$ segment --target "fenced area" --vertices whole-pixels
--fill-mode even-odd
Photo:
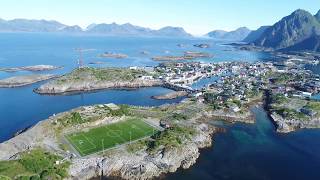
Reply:
[[[116,146],[134,141],[145,137],[150,136],[158,131],[158,130],[140,119],[130,119],[128,120],[119,122],[108,125],[103,126],[66,135],[65,137],[78,152],[82,156],[84,156],[112,148]]]

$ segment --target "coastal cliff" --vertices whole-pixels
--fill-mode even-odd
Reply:
[[[283,133],[287,133],[295,131],[299,129],[306,128],[320,128],[320,119],[318,118],[311,118],[307,120],[303,120],[296,118],[291,119],[285,118],[284,118],[278,114],[274,113],[273,113],[270,115],[277,126],[277,132]]]
[[[275,124],[277,132],[282,133],[287,133],[295,131],[299,129],[308,128],[320,128],[320,103],[319,101],[301,98],[295,97],[288,97],[282,94],[277,93],[273,93],[267,90],[266,95],[265,109],[269,112],[270,117]]]
[[[115,151],[105,155],[103,157],[99,156],[77,159],[73,161],[70,170],[70,179],[79,179],[97,177],[102,175],[112,177],[119,177],[123,179],[149,179],[165,173],[174,172],[180,167],[186,169],[196,163],[196,161],[200,154],[199,149],[211,146],[211,134],[213,133],[213,129],[204,124],[198,125],[198,135],[194,136],[191,141],[183,143],[185,144],[178,148],[162,149],[155,153],[151,154],[144,150],[136,153],[129,153],[124,150]]]
[[[41,147],[52,151],[58,150],[59,148],[57,145],[57,141],[56,141],[54,132],[51,128],[47,128],[50,124],[50,120],[45,120],[47,121],[42,121],[38,123],[34,126],[19,135],[16,136],[11,139],[0,144],[0,160],[14,160],[19,158],[20,153],[37,147]]]
[[[179,147],[167,149],[162,149],[152,155],[145,150],[134,153],[130,153],[123,149],[113,150],[103,155],[97,155],[72,159],[69,171],[69,179],[88,179],[100,176],[119,177],[125,179],[148,179],[170,172],[174,172],[180,167],[187,169],[195,163],[200,154],[199,149],[211,146],[211,134],[215,131],[203,123],[197,127],[198,134],[189,141],[184,143],[184,145]],[[51,133],[46,127],[47,122],[45,121],[39,123],[28,131],[8,141],[1,144],[0,160],[11,160],[18,159],[20,153],[36,148],[42,148],[53,153],[56,153],[62,156],[67,156],[69,155],[59,148],[57,141]]]

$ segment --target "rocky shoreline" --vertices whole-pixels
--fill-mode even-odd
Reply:
[[[178,148],[165,149],[152,155],[143,151],[133,154],[129,154],[123,150],[118,151],[115,153],[111,153],[102,157],[95,157],[83,158],[75,160],[70,168],[71,179],[88,179],[94,177],[98,177],[102,175],[109,177],[116,177],[124,179],[148,179],[159,176],[166,173],[175,172],[179,167],[186,169],[196,163],[196,161],[200,154],[199,149],[211,146],[212,141],[211,136],[214,131],[213,129],[204,124],[198,125],[199,134],[183,146]]]
[[[191,51],[187,51],[183,53],[185,54],[181,56],[158,56],[152,57],[152,60],[159,61],[176,61],[187,60],[191,60],[199,58],[209,58],[214,57],[208,53],[203,52]]]
[[[23,71],[23,70],[26,71],[46,71],[58,69],[62,68],[62,66],[45,65],[35,65],[33,66],[24,66],[20,67],[6,68],[0,68],[0,71],[10,72]]]
[[[225,112],[221,110],[222,111],[219,110],[215,111],[208,112],[208,116],[211,117],[215,118],[213,119],[218,119],[225,120],[231,122],[236,122],[251,123],[255,123],[255,120],[253,115],[251,111],[248,111],[243,114],[234,113],[232,112]]]
[[[163,147],[152,153],[144,149],[134,152],[129,152],[125,147],[121,147],[104,152],[83,157],[75,157],[68,151],[63,150],[60,143],[62,137],[57,135],[54,126],[59,118],[63,117],[71,112],[77,112],[92,108],[93,107],[79,107],[68,112],[64,112],[48,118],[47,120],[41,121],[26,131],[7,141],[0,144],[0,160],[3,161],[20,159],[19,158],[20,153],[37,148],[41,148],[47,151],[58,155],[69,160],[71,164],[68,170],[69,175],[69,179],[88,179],[101,176],[112,177],[116,177],[124,179],[148,179],[159,176],[166,173],[174,172],[179,168],[188,168],[195,163],[200,154],[199,150],[202,148],[210,147],[212,143],[212,135],[215,131],[215,128],[203,123],[197,123],[193,125],[195,133],[189,140],[185,140],[180,146],[172,147]],[[112,117],[110,120],[113,121]],[[115,120],[119,121],[120,119]]]
[[[149,74],[143,70],[135,70],[123,68],[96,68],[84,67],[73,70],[73,71],[58,78],[42,85],[33,91],[39,94],[47,94],[52,95],[68,93],[84,91],[92,91],[106,89],[129,88],[136,88],[157,86],[161,86],[163,83],[160,79],[155,79]]]
[[[107,89],[112,89],[123,88],[134,89],[144,87],[162,86],[162,82],[158,80],[142,80],[144,81],[136,80],[138,81],[126,82],[124,81],[122,82],[79,82],[77,83],[63,84],[56,83],[55,81],[46,83],[47,84],[42,85],[38,88],[34,89],[34,93],[35,92],[39,94],[49,94],[54,95],[67,93],[83,91],[91,91]]]
[[[11,88],[23,86],[31,84],[42,81],[47,80],[58,77],[57,75],[47,74],[34,74],[32,75],[16,76],[7,78],[5,79],[1,79],[0,82],[0,88]]]
[[[320,119],[316,118],[313,118],[307,121],[302,121],[298,119],[286,119],[275,113],[272,113],[270,116],[275,123],[277,132],[282,133],[289,133],[295,131],[299,129],[308,128],[320,128]]]
[[[320,120],[319,116],[308,116],[300,117],[300,119],[297,115],[294,117],[285,117],[279,113],[276,109],[274,109],[279,102],[275,102],[272,97],[272,92],[270,91],[265,91],[265,95],[264,108],[268,113],[269,117],[272,121],[278,133],[288,133],[293,132],[300,129],[309,128],[320,128]],[[293,102],[295,101],[291,101],[291,98],[288,98],[288,100],[287,104],[289,104],[293,106],[297,109],[301,108],[298,104],[304,104],[302,103],[307,101],[302,99],[298,101],[300,102],[298,103]],[[303,109],[303,105],[302,106]]]

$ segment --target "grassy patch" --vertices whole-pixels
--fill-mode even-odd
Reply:
[[[319,113],[320,113],[320,102],[314,101],[309,101],[305,107],[315,111]]]
[[[184,143],[185,141],[190,140],[191,137],[195,134],[195,130],[193,128],[189,127],[174,126],[172,127],[167,129],[156,134],[152,136],[153,141],[150,141],[148,145],[148,150],[152,152],[156,151],[157,150],[161,147],[170,148],[174,147],[178,147]]]
[[[60,84],[66,83],[70,81],[78,81],[89,80],[108,81],[112,82],[123,81],[132,81],[137,78],[144,75],[149,75],[146,71],[142,70],[136,70],[125,68],[95,68],[85,67],[87,68],[76,69],[74,70],[70,73],[65,75],[58,79],[57,78],[57,83]]]
[[[283,108],[278,108],[273,110],[275,111],[275,112],[285,118],[293,119],[308,120],[308,116],[301,112],[299,112],[293,109]]]
[[[1,176],[6,177],[13,179],[62,179],[68,177],[67,170],[69,166],[69,162],[61,162],[61,157],[51,154],[40,149],[34,149],[36,150],[29,151],[22,154],[20,160],[6,161],[0,161],[0,180]],[[60,163],[56,164],[57,161],[60,161]]]
[[[174,113],[170,116],[168,117],[173,120],[179,120],[177,121],[183,120],[187,120],[188,119],[187,115],[179,113]]]
[[[126,116],[130,115],[130,106],[126,105],[118,105],[119,109],[113,110],[111,108],[107,107],[103,107],[101,108],[97,106],[94,112],[92,112],[88,114],[80,112],[73,112],[69,113],[62,117],[58,119],[57,120],[58,124],[62,125],[60,126],[62,127],[66,127],[80,124],[88,122],[92,122],[107,116],[113,116],[111,117],[120,116]]]
[[[272,101],[275,103],[280,104],[288,102],[288,99],[282,94],[276,94],[272,95]]]
[[[147,142],[149,141],[145,140],[141,140],[128,144],[126,148],[127,148],[127,151],[133,153],[143,149],[147,148]]]
[[[68,140],[82,156],[88,155],[97,152],[102,151],[100,150],[111,148],[117,145],[123,144],[132,141],[154,134],[157,130],[152,127],[139,119],[130,119],[128,120],[96,128],[91,129],[86,132],[80,132],[68,135],[66,137]]]
[[[109,110],[109,114],[112,116],[126,116],[130,115],[130,106],[128,105],[119,105],[119,109],[115,110],[113,110],[107,107]]]
[[[72,125],[80,124],[85,122],[86,121],[82,118],[80,113],[78,112],[71,112],[70,114],[58,119],[58,122],[62,124],[62,126],[66,127]]]

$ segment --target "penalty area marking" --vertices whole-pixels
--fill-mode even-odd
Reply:
[[[81,141],[84,143],[86,141],[91,145],[91,148],[82,148],[78,147],[75,143],[76,148],[81,154],[85,155],[85,152],[92,151],[90,150],[96,149],[96,145],[89,140],[85,135],[81,134],[79,135],[81,136],[85,139],[84,141],[82,140],[78,140]],[[82,145],[81,143],[80,145]]]
[[[67,138],[71,146],[75,148],[79,153],[81,156],[84,155],[84,154],[77,145],[77,144],[72,142],[74,141],[70,138],[72,137],[67,136],[66,138]]]

